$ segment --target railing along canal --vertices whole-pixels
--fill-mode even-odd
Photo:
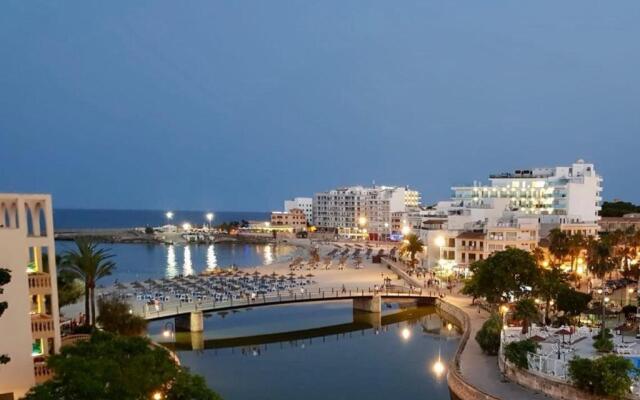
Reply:
[[[244,296],[240,298],[232,298],[225,300],[201,300],[160,302],[156,304],[143,304],[137,303],[132,310],[140,314],[146,319],[158,319],[198,311],[213,311],[221,309],[235,308],[273,304],[314,301],[366,298],[376,295],[389,298],[395,297],[400,298],[434,298],[439,296],[438,291],[429,291],[421,289],[389,290],[371,288],[363,289],[322,289],[317,290],[291,291],[251,296]]]

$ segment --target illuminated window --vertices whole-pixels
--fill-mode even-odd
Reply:
[[[43,355],[43,344],[42,339],[36,339],[32,344],[32,356],[36,356]]]

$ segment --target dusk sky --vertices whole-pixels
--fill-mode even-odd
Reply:
[[[422,191],[426,202],[448,198],[451,185],[486,180],[489,173],[538,166],[566,165],[580,158],[594,163],[604,178],[605,199],[621,198],[639,203],[638,152],[640,144],[640,1],[363,1],[39,1],[3,0],[0,10],[0,191],[52,192],[55,207],[158,209],[265,210],[281,208],[283,199],[350,184],[409,185]]]

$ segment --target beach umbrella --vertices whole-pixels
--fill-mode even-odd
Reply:
[[[538,343],[546,340],[547,339],[543,337],[538,335],[535,335],[531,337],[528,339]]]
[[[295,276],[296,274],[294,272],[290,272],[288,275],[291,277]]]
[[[572,333],[573,332],[564,328],[555,332],[556,335],[562,335],[562,341],[564,344],[564,336],[567,335],[571,335]]]
[[[314,275],[310,273],[311,274],[307,274],[306,277],[311,278],[311,277],[315,277],[315,275]]]
[[[262,274],[260,272],[256,270],[256,271],[253,272],[252,275],[257,276]]]

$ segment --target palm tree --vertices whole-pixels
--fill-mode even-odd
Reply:
[[[530,323],[534,320],[538,318],[539,314],[537,307],[533,299],[526,298],[518,301],[515,306],[513,317],[517,319],[522,321],[522,334],[527,334]]]
[[[97,281],[102,278],[111,275],[116,266],[114,262],[110,260],[113,256],[108,249],[98,248],[97,243],[85,238],[80,238],[75,241],[76,249],[66,251],[63,256],[63,269],[67,270],[73,273],[84,282],[85,290],[85,307],[86,323],[89,324],[89,318],[92,326],[95,325],[96,318],[95,311],[95,296],[94,291]]]
[[[599,279],[604,279],[605,275],[615,269],[616,263],[612,256],[613,248],[610,241],[606,240],[598,240],[590,238],[587,243],[587,255],[589,270]]]
[[[571,271],[575,271],[575,265],[583,250],[585,246],[585,237],[579,232],[575,234],[568,235],[567,242],[567,252],[570,259],[571,267]]]
[[[410,254],[411,266],[413,267],[415,264],[415,258],[416,254],[422,252],[424,249],[424,244],[416,234],[408,234],[405,238],[404,242],[400,250],[401,255]]]
[[[551,301],[556,300],[559,293],[564,289],[568,288],[567,280],[568,280],[567,274],[563,272],[557,267],[553,267],[549,269],[542,269],[540,272],[540,276],[535,289],[536,294],[540,296],[545,301],[544,320],[545,324],[547,324],[549,320],[549,313]]]
[[[548,237],[549,243],[549,253],[553,256],[556,265],[561,265],[565,259],[569,254],[569,238],[566,232],[562,231],[558,228],[556,228],[551,230]]]

